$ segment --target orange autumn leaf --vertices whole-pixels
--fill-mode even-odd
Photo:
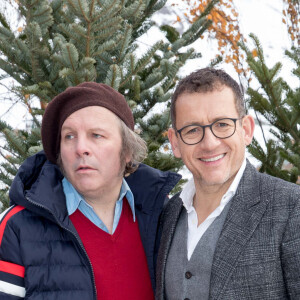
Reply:
[[[249,73],[246,66],[246,58],[242,55],[242,51],[237,43],[242,42],[246,42],[246,40],[240,31],[239,22],[239,15],[233,0],[219,0],[214,6],[210,12],[206,17],[206,19],[211,21],[211,24],[205,32],[200,38],[202,39],[206,38],[216,40],[218,44],[217,49],[219,50],[215,57],[220,57],[227,63],[232,64],[236,71],[243,76],[247,78]],[[181,0],[188,6],[187,11],[184,15],[186,20],[191,23],[195,22],[205,10],[210,2],[207,0],[198,0],[194,1],[188,0]],[[179,22],[178,17],[176,22]]]
[[[46,109],[46,108],[48,104],[49,103],[43,102],[45,101],[40,101],[41,110],[42,109]]]
[[[232,0],[220,0],[213,8],[207,16],[207,19],[212,21],[211,26],[207,29],[208,34],[208,38],[217,39],[219,53],[216,55],[222,57],[225,62],[233,64],[234,68],[237,70],[243,69],[244,70],[246,69],[242,67],[242,61],[246,61],[240,56],[240,51],[238,45],[239,42],[244,41],[244,39],[239,29],[238,17],[238,13],[234,4]],[[190,4],[188,12],[189,21],[193,22],[200,17],[206,8],[209,2],[210,1],[200,1],[202,0],[195,1],[193,5],[187,0],[181,0],[188,4]],[[207,33],[204,35],[207,36]]]
[[[163,137],[167,137],[168,133],[167,129],[166,132],[165,130],[162,134]]]
[[[300,45],[300,3],[299,1],[289,0],[283,0],[284,6],[283,13],[284,17],[282,21],[287,26],[289,35],[294,46],[299,47]]]
[[[258,55],[257,49],[253,49],[255,50],[251,50],[253,51],[251,52],[253,57],[257,57]]]

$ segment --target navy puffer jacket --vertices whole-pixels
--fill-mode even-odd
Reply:
[[[45,153],[41,152],[25,160],[11,186],[10,197],[12,207],[2,214],[2,220],[0,224],[0,299],[11,300],[15,299],[46,300],[91,300],[96,299],[96,291],[92,267],[82,243],[68,215],[61,181],[63,177],[58,167],[46,160]],[[168,194],[179,180],[181,175],[169,172],[162,172],[142,164],[137,171],[126,179],[135,197],[135,209],[141,236],[147,258],[152,283],[154,287],[154,270],[157,246],[159,238],[157,227],[159,217],[165,200]]]

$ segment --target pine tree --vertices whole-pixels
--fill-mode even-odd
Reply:
[[[268,124],[272,126],[270,132],[273,136],[273,139],[265,140],[265,150],[255,138],[248,149],[251,154],[261,162],[260,172],[265,172],[274,176],[279,177],[288,181],[300,183],[300,83],[300,51],[299,47],[294,47],[284,53],[297,65],[292,72],[298,83],[298,87],[294,89],[279,75],[282,65],[279,61],[273,67],[268,67],[265,61],[263,50],[258,39],[254,34],[250,35],[255,44],[255,50],[250,51],[244,43],[241,48],[247,53],[247,61],[252,72],[259,84],[258,89],[248,88],[249,104],[253,109],[266,119]],[[258,120],[262,117],[258,116]]]
[[[40,129],[41,117],[48,102],[65,89],[85,81],[94,81],[108,84],[124,95],[133,111],[137,126],[148,145],[149,155],[145,163],[162,170],[178,170],[182,165],[180,161],[173,158],[167,146],[166,130],[170,123],[167,107],[158,113],[151,113],[156,103],[169,103],[170,95],[178,79],[178,72],[187,60],[202,55],[189,46],[209,27],[210,21],[205,18],[217,1],[213,0],[204,12],[184,33],[180,34],[173,26],[166,25],[160,28],[166,33],[166,39],[156,42],[144,53],[140,55],[138,39],[149,31],[152,26],[156,26],[150,17],[165,5],[166,0],[37,0],[17,0],[19,18],[25,23],[14,32],[4,14],[0,12],[0,68],[4,73],[0,79],[12,77],[18,84],[13,90],[18,100],[25,104],[32,117],[32,127],[28,130],[17,130],[0,120],[0,130],[6,141],[0,152],[5,161],[0,165],[0,176],[1,200],[5,207],[8,202],[7,191],[18,168],[24,159],[42,149],[40,138]]]

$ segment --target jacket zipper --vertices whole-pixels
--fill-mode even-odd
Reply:
[[[35,202],[26,197],[26,198],[30,203],[47,211],[53,216],[57,224],[63,229],[71,233],[76,239],[76,240],[80,246],[80,247],[84,253],[89,263],[92,275],[92,280],[94,288],[93,292],[94,292],[95,299],[97,299],[97,292],[94,273],[93,267],[89,258],[86,251],[81,242],[78,238],[76,234],[69,229],[61,225],[61,224],[53,212],[46,207]]]

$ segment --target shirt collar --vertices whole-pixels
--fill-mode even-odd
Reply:
[[[66,197],[66,204],[68,212],[68,216],[74,213],[78,208],[82,200],[86,205],[91,207],[77,191],[71,183],[64,177],[62,181],[62,182],[64,193]],[[133,219],[135,222],[135,215],[134,198],[133,194],[130,189],[127,183],[123,177],[120,193],[117,202],[120,202],[125,196],[127,200],[131,209],[133,215]]]
[[[121,201],[125,196],[127,200],[132,211],[133,217],[134,222],[135,220],[135,212],[134,201],[134,197],[132,191],[131,191],[129,186],[123,177],[122,184],[120,194],[118,201]]]
[[[220,203],[220,207],[223,208],[231,199],[235,194],[246,167],[246,158],[244,158],[243,162],[233,181],[230,186],[226,193],[223,196]],[[186,184],[180,194],[180,198],[182,199],[183,203],[183,205],[186,209],[188,213],[192,210],[194,209],[193,206],[193,198],[195,194],[196,190],[195,187],[194,180],[192,177]]]
[[[229,188],[222,198],[221,203],[225,201],[227,203],[235,194],[246,167],[246,158],[244,158],[243,162],[239,170]],[[228,200],[228,201],[225,200],[229,199]]]
[[[183,202],[183,206],[186,208],[187,212],[190,212],[192,210],[193,206],[193,198],[195,194],[195,187],[194,180],[192,177],[186,184],[183,188],[182,192],[180,194],[180,198],[181,198]]]

